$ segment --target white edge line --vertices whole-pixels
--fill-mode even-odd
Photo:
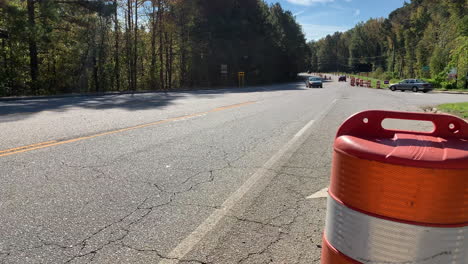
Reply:
[[[263,167],[258,170],[247,180],[244,183],[238,190],[225,200],[220,209],[215,209],[214,212],[189,235],[183,240],[171,251],[167,257],[159,262],[159,264],[175,264],[182,260],[219,222],[252,188],[258,181],[266,175],[270,170],[283,156],[304,134],[316,121],[312,120],[305,125],[293,138],[276,153],[265,163]],[[335,99],[329,106],[328,108],[319,115],[319,119],[326,115],[332,108],[339,99]]]
[[[297,133],[296,134],[294,137],[294,138],[301,137],[315,122],[315,120],[312,120],[307,124]]]
[[[306,198],[306,199],[310,199],[327,198],[328,196],[328,188],[329,187],[325,188],[313,194]]]

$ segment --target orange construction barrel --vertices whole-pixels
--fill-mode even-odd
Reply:
[[[333,162],[327,209],[327,216],[321,264],[365,263],[370,264],[393,263],[418,264],[468,264],[468,122],[454,116],[419,113],[408,113],[384,111],[365,111],[357,114],[348,119],[339,129],[334,145]],[[428,121],[434,123],[434,129],[431,133],[409,131],[391,130],[383,128],[382,123],[385,119],[399,119]]]

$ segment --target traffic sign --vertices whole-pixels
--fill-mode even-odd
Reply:
[[[221,74],[228,74],[228,65],[225,64],[221,64],[220,68],[221,70]]]
[[[245,85],[245,72],[238,72],[239,87],[244,87]]]

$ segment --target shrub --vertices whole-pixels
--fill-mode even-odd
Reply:
[[[447,89],[456,89],[457,87],[456,88],[456,83],[452,81],[445,81],[441,83],[442,87],[442,88]]]
[[[424,80],[431,84],[434,88],[438,88],[442,87],[441,82],[441,81],[434,79],[426,79]]]
[[[394,79],[393,74],[389,72],[386,72],[382,74],[382,78],[381,79],[385,80],[389,80]]]

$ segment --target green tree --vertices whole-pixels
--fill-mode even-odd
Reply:
[[[327,36],[310,46],[311,52],[317,54],[318,69],[322,71],[333,71],[332,63],[341,64],[342,57],[348,60],[348,71],[352,70],[355,63],[370,63],[374,66],[374,70],[387,71],[386,76],[404,78],[424,77],[429,78],[437,78],[439,82],[446,81],[448,69],[460,67],[453,54],[463,57],[463,37],[468,35],[468,6],[465,0],[413,0],[405,3],[402,7],[392,11],[387,19],[372,19],[358,24],[350,30],[341,34],[341,40],[336,41],[336,34]],[[341,46],[348,47],[349,53],[342,52]],[[430,66],[430,71],[425,70]]]
[[[468,36],[462,36],[456,39],[456,47],[451,51],[450,58],[450,62],[448,66],[449,68],[453,68],[457,69],[458,80],[457,85],[458,83],[458,88],[467,88],[468,79],[467,81],[468,73]]]
[[[283,10],[279,4],[270,6],[261,0],[192,0],[112,0],[94,1],[82,0],[70,1],[48,0],[12,0],[0,1],[0,95],[49,94],[77,92],[102,92],[112,90],[126,90],[151,89],[168,90],[182,87],[228,85],[236,84],[237,71],[246,71],[248,83],[264,83],[289,80],[308,67],[311,56],[301,29],[290,12]],[[229,65],[229,76],[221,76],[220,64]]]

